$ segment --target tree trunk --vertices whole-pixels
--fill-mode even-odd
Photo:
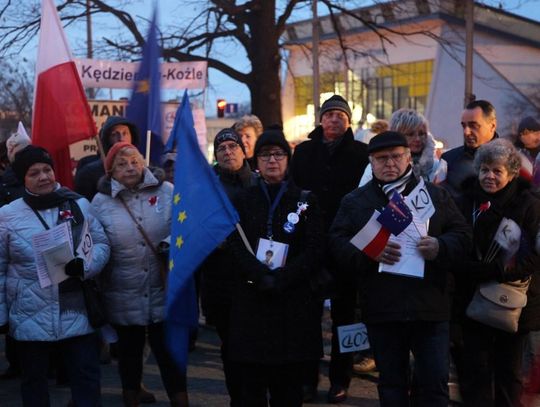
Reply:
[[[252,65],[252,69],[248,86],[251,96],[252,113],[258,116],[265,127],[274,124],[282,124],[281,103],[281,96],[280,67],[281,57],[279,51],[279,37],[276,30],[275,13],[275,0],[261,0],[259,9],[251,13],[249,17],[249,24],[251,32],[251,38],[248,55]]]

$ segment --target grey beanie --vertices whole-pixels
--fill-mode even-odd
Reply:
[[[322,105],[320,111],[320,115],[319,119],[321,120],[324,113],[333,110],[338,110],[344,112],[348,116],[349,122],[351,121],[352,113],[349,105],[346,100],[342,97],[338,95],[334,95],[326,100]]]

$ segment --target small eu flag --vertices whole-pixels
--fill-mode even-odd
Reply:
[[[395,236],[399,235],[413,220],[413,216],[411,211],[399,193],[394,190],[390,200],[386,207],[381,212],[377,220],[381,224]]]

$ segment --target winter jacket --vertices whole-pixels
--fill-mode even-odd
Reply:
[[[310,279],[319,272],[323,247],[323,239],[321,214],[314,194],[307,194],[308,209],[302,213],[293,233],[287,234],[283,228],[289,213],[297,211],[302,191],[290,183],[276,208],[272,220],[273,241],[289,244],[285,266],[272,270],[249,253],[236,232],[231,240],[231,248],[234,254],[238,282],[233,301],[231,315],[229,356],[233,361],[274,365],[311,360],[317,360],[321,357],[322,347],[319,303],[311,289]],[[269,204],[260,184],[241,192],[235,200],[242,227],[253,250],[257,250],[259,238],[266,238]],[[270,185],[269,192],[272,199],[277,195],[277,189]]]
[[[417,177],[421,177],[426,181],[438,184],[442,182],[446,179],[447,169],[447,165],[446,161],[437,157],[435,149],[435,141],[432,135],[428,133],[425,147],[419,155],[413,155],[413,172]],[[373,178],[371,163],[366,168],[359,184],[360,187],[366,184]]]
[[[201,303],[207,319],[211,324],[215,313],[221,314],[224,308],[230,307],[235,285],[235,278],[237,266],[231,252],[228,248],[227,242],[224,242],[208,256],[202,264],[199,269],[201,273]],[[214,169],[230,200],[233,201],[236,195],[246,188],[256,185],[258,176],[250,170],[249,166],[246,161],[243,166],[238,172],[232,173],[227,171],[223,171],[217,164]]]
[[[6,324],[9,318],[10,335],[17,340],[26,341],[56,341],[93,332],[86,315],[86,310],[79,280],[71,278],[59,284],[54,284],[45,288],[40,288],[31,237],[37,233],[45,232],[45,228],[31,208],[21,198],[0,209],[0,325]],[[84,197],[76,201],[89,226],[94,245],[91,262],[85,271],[85,278],[91,278],[98,274],[105,265],[109,257],[109,244],[102,227],[90,210],[90,204]],[[39,211],[45,222],[51,227],[55,226],[59,217],[59,208],[53,208]]]
[[[145,167],[142,182],[131,191],[117,181],[106,177],[100,180],[99,191],[92,201],[92,207],[97,217],[102,223],[111,245],[111,259],[100,277],[110,323],[121,325],[146,325],[164,320],[165,297],[164,283],[160,274],[160,261],[151,250],[121,201],[122,198],[137,220],[142,226],[155,247],[170,234],[173,185],[167,182],[162,183]]]
[[[325,232],[329,229],[343,197],[357,187],[359,180],[368,162],[367,144],[354,140],[353,134],[350,128],[346,131],[335,150],[331,153],[323,139],[323,133],[322,126],[318,126],[308,135],[310,139],[296,146],[290,168],[290,173],[296,185],[302,188],[313,192],[317,197],[321,208],[325,226]]]
[[[8,167],[1,177],[0,182],[0,207],[6,205],[19,198],[22,197],[24,190],[24,185],[16,176],[11,167]]]
[[[470,246],[471,232],[463,217],[446,191],[429,183],[425,183],[435,208],[435,213],[429,220],[428,236],[437,237],[439,244],[439,253],[433,261],[425,261],[424,278],[406,277],[378,271],[379,264],[350,243],[351,238],[366,224],[375,210],[381,211],[388,203],[388,199],[376,181],[372,180],[367,184],[345,196],[330,231],[330,240],[331,250],[341,266],[358,276],[360,298],[363,320],[368,323],[407,321],[445,321],[449,319],[448,273],[452,268],[452,261],[463,256]],[[413,176],[402,194],[407,196],[417,183]]]
[[[100,158],[98,158],[89,162],[85,165],[78,168],[74,179],[75,191],[84,196],[91,201],[98,191],[98,182],[105,174],[103,162]],[[112,146],[110,143],[110,136],[112,128],[117,125],[125,125],[130,128],[132,145],[138,146],[140,139],[138,131],[135,125],[123,117],[115,116],[109,116],[100,131],[100,138],[105,156]]]
[[[470,302],[476,288],[480,283],[488,281],[510,281],[517,280],[531,276],[531,282],[529,287],[527,304],[522,313],[519,324],[520,331],[540,330],[540,258],[535,249],[535,244],[540,226],[540,200],[531,193],[530,184],[524,180],[518,178],[510,182],[506,187],[494,194],[488,194],[483,192],[475,177],[471,177],[463,183],[464,198],[461,209],[466,219],[472,224],[473,213],[477,215],[473,228],[473,245],[469,251],[469,255],[461,266],[456,269],[461,273],[456,273],[457,280],[456,303],[455,310],[458,316],[463,318],[467,306]],[[492,263],[486,263],[481,261],[486,255],[496,233],[498,227],[503,217],[514,221],[520,228],[522,232],[521,248],[516,258],[516,265],[503,271],[502,261],[497,255]],[[479,204],[490,201],[489,209],[481,212],[477,212]]]

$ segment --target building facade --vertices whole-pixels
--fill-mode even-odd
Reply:
[[[321,104],[330,94],[338,93],[350,101],[353,112],[353,128],[366,127],[375,119],[389,119],[393,111],[403,107],[416,109],[427,117],[432,132],[448,149],[462,144],[460,117],[464,102],[465,74],[465,1],[435,0],[405,0],[379,4],[337,15],[332,18],[328,16],[319,19],[319,55]],[[491,7],[474,4],[473,93],[477,99],[486,99],[492,102],[497,110],[499,132],[503,135],[511,135],[524,115],[540,115],[540,23]],[[284,81],[282,103],[285,132],[291,139],[302,139],[313,127],[314,120],[312,60],[311,56],[312,20],[305,20],[288,26],[285,37],[288,69]]]

